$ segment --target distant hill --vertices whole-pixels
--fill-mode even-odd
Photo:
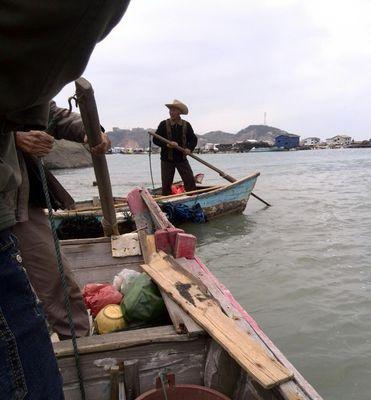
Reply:
[[[45,166],[49,169],[78,168],[84,167],[88,167],[92,165],[92,159],[90,153],[85,146],[79,143],[69,141],[61,139],[63,140],[56,140],[53,147],[52,151],[44,158],[44,162]]]
[[[266,141],[273,144],[276,137],[282,134],[291,135],[291,134],[281,129],[264,125],[251,125],[234,134],[221,131],[214,131],[208,132],[202,135],[197,135],[199,139],[198,146],[202,147],[207,143],[230,144],[240,141],[245,141],[249,139],[253,139],[259,141]],[[148,136],[147,129],[142,128],[124,129],[114,128],[114,130],[107,133],[112,143],[112,147],[139,147],[144,148],[148,147]]]
[[[207,143],[233,144],[236,140],[236,135],[234,134],[221,131],[212,131],[206,133],[202,135],[197,135],[199,139],[198,144],[201,147]]]
[[[148,136],[147,129],[142,128],[124,129],[116,128],[112,131],[107,132],[108,136],[111,141],[113,147],[125,147],[140,148],[144,148],[148,147],[149,140]]]
[[[273,144],[276,137],[283,134],[286,135],[291,135],[296,136],[278,128],[273,127],[265,125],[251,125],[239,131],[235,136],[238,141],[245,141],[249,139],[260,141],[265,141],[269,142]]]
[[[251,125],[234,134],[228,133],[220,131],[215,131],[209,132],[203,135],[198,135],[200,141],[204,142],[226,144],[234,143],[238,141],[245,141],[250,139],[260,141],[265,141],[273,144],[276,137],[283,134],[288,135],[293,135],[278,128],[273,127],[265,125]]]

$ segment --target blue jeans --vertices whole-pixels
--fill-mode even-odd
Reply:
[[[0,232],[0,400],[63,400],[62,380],[60,375],[42,310],[30,285],[24,271],[16,237],[7,230]]]

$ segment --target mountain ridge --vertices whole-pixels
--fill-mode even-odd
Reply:
[[[207,143],[224,144],[231,144],[237,142],[249,140],[266,141],[271,144],[273,144],[276,137],[283,134],[292,136],[293,134],[281,129],[275,127],[264,125],[250,125],[234,134],[218,130],[208,132],[202,135],[197,134],[198,140],[198,146],[201,147]],[[145,148],[149,146],[148,129],[141,128],[125,129],[116,128],[112,131],[108,131],[107,133],[112,143],[112,147],[132,147]]]

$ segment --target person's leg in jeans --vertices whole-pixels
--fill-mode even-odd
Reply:
[[[60,276],[57,266],[56,255],[51,228],[47,217],[44,213],[42,209],[29,207],[29,219],[27,222],[17,223],[12,229],[18,239],[25,269],[32,285],[41,301],[48,321],[53,331],[57,333],[61,339],[70,338],[71,336],[64,300],[64,294]],[[74,325],[77,337],[86,336],[89,334],[90,326],[87,312],[80,289],[75,280],[68,261],[61,251],[63,265],[67,283]]]
[[[32,290],[22,265],[22,260],[16,237],[8,230],[0,231],[0,398],[16,400],[63,400],[62,380],[60,375],[42,310]]]
[[[176,168],[178,171],[181,177],[186,191],[191,191],[196,190],[196,184],[192,169],[191,168],[189,163],[187,159],[183,161],[179,162],[176,163]]]
[[[162,190],[162,195],[172,195],[171,188],[173,182],[175,171],[175,164],[172,162],[165,161],[161,161],[161,170]]]

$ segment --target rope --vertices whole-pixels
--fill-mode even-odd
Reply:
[[[38,167],[42,182],[45,197],[48,210],[48,214],[53,236],[55,248],[57,264],[58,269],[60,276],[63,289],[65,306],[66,308],[69,325],[72,338],[72,342],[73,346],[75,363],[76,367],[80,390],[82,400],[85,400],[85,392],[84,385],[81,372],[80,361],[76,338],[76,334],[73,320],[69,296],[68,293],[68,286],[67,284],[62,261],[59,241],[57,236],[55,222],[53,216],[53,212],[51,203],[49,193],[47,182],[43,165],[42,160],[38,157]]]
[[[168,400],[167,393],[166,384],[168,384],[169,383],[167,377],[168,368],[164,368],[159,374],[160,379],[162,387],[163,394],[163,398],[164,400]]]
[[[151,179],[152,185],[152,189],[154,189],[155,188],[153,176],[152,167],[151,157],[152,151],[152,143],[150,134],[148,134],[149,136],[149,164]]]

